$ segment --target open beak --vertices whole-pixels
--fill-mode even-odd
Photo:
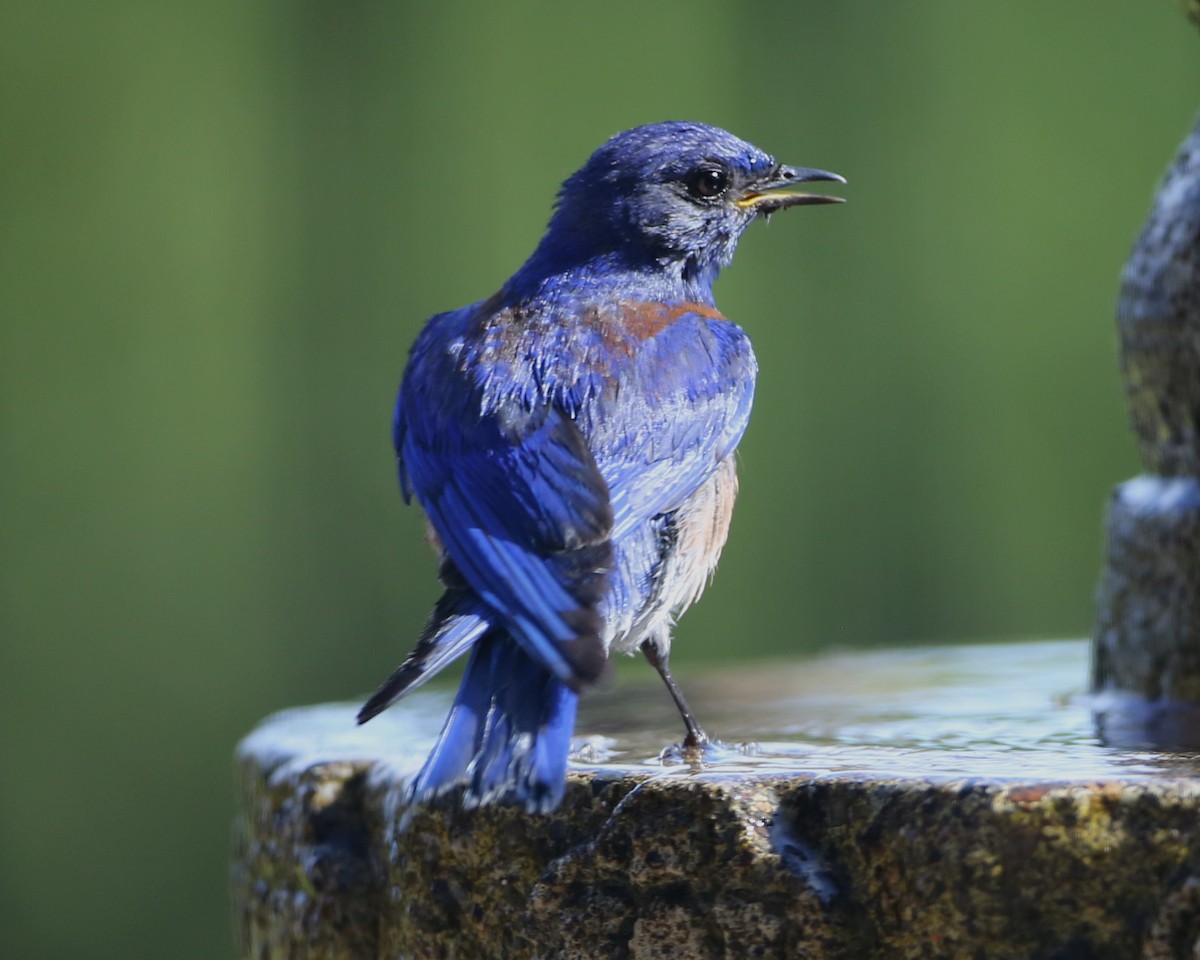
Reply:
[[[831,181],[846,184],[845,179],[838,174],[818,169],[784,166],[780,166],[766,178],[749,186],[743,195],[735,203],[737,207],[758,214],[768,215],[793,206],[838,203],[845,202],[843,198],[831,195],[794,192],[784,189],[798,183],[813,181]]]

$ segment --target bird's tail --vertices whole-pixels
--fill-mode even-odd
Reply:
[[[489,615],[478,601],[452,589],[446,592],[435,607],[415,649],[381,686],[358,713],[357,722],[363,724],[384,710],[397,700],[418,687],[470,649],[472,645],[492,627]]]
[[[531,812],[547,812],[557,807],[563,795],[568,754],[574,726],[578,695],[533,659],[507,634],[493,629],[477,642],[447,721],[427,761],[410,788],[410,798],[419,803],[463,786],[463,805],[470,807],[496,802],[519,803]]]

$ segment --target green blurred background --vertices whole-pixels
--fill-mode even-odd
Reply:
[[[373,687],[406,651],[437,591],[417,512],[400,504],[389,445],[390,405],[408,346],[426,315],[489,295],[535,245],[557,186],[611,132],[650,120],[689,117],[725,126],[790,162],[833,168],[849,178],[846,207],[798,210],[752,229],[717,291],[721,308],[752,331],[763,365],[755,417],[742,448],[743,495],[717,584],[679,629],[676,661],[795,654],[833,646],[1086,635],[1101,550],[1102,505],[1112,485],[1138,471],[1117,378],[1112,311],[1120,267],[1161,174],[1200,103],[1200,39],[1168,0],[1063,0],[655,4],[260,2],[50,4],[17,0],[0,9],[0,497],[0,720],[0,950],[8,957],[210,958],[232,955],[225,890],[233,745],[265,713],[292,704],[352,697]]]

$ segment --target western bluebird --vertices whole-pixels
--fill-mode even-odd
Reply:
[[[639,127],[611,137],[562,187],[548,229],[532,256],[493,297],[430,319],[411,350],[395,410],[394,435],[402,493],[423,506],[445,589],[412,653],[359,712],[362,724],[470,649],[471,656],[450,714],[410,793],[417,802],[460,788],[466,807],[502,800],[544,813],[561,801],[579,691],[600,678],[610,653],[641,651],[662,676],[681,713],[691,749],[707,741],[667,668],[672,622],[701,594],[725,543],[737,486],[734,452],[749,418],[757,366],[747,334],[716,310],[711,287],[750,221],[796,205],[840,202],[839,198],[781,190],[802,181],[845,181],[832,172],[781,165],[763,151],[716,127],[670,121]]]

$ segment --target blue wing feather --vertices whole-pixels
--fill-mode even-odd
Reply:
[[[598,463],[611,490],[614,518],[613,539],[620,540],[639,524],[677,509],[735,449],[749,421],[757,365],[746,334],[729,321],[686,315],[642,350],[638,363],[643,377],[650,382],[644,409],[633,416],[646,426],[631,436],[599,438],[593,445],[603,452]]]
[[[424,508],[445,549],[472,588],[536,661],[572,688],[595,679],[603,669],[605,657],[597,608],[610,555],[611,512],[607,487],[577,426],[560,409],[515,401],[491,416],[480,416],[481,391],[439,350],[424,351],[419,340],[402,388],[397,417],[402,473]]]

